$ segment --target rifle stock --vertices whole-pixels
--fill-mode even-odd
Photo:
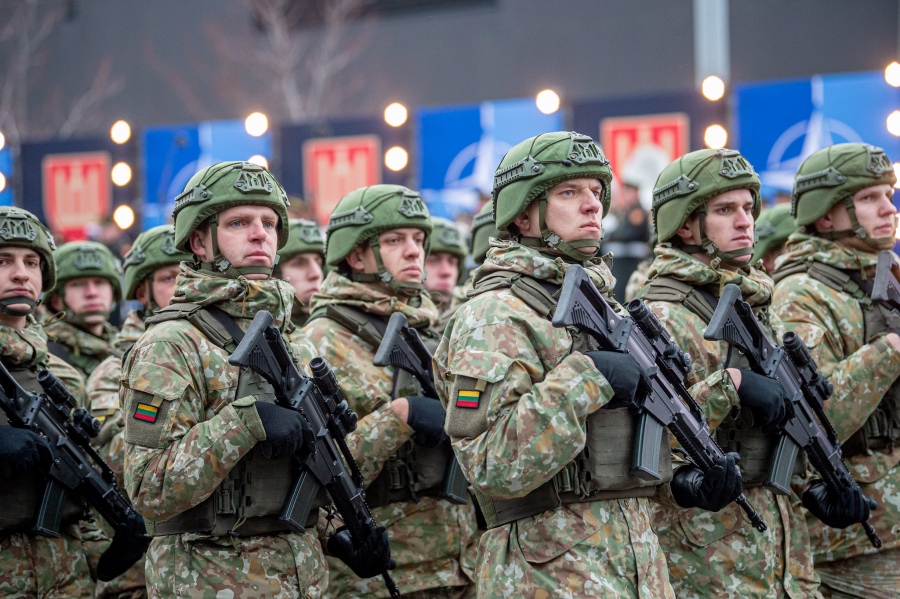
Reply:
[[[652,312],[638,299],[628,304],[629,316],[624,317],[615,312],[596,288],[582,267],[573,265],[568,268],[552,323],[556,327],[574,326],[592,336],[604,350],[629,353],[648,374],[652,387],[641,405],[634,408],[640,413],[639,429],[633,449],[632,473],[646,480],[659,480],[658,465],[660,444],[664,427],[669,428],[693,462],[705,473],[725,454],[712,438],[703,413],[684,385],[683,380],[691,366],[690,357],[678,348]],[[764,531],[767,525],[742,494],[735,500],[757,530]]]

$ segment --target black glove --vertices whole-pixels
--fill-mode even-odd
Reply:
[[[429,448],[438,446],[448,438],[444,430],[446,413],[440,401],[433,398],[418,396],[406,396],[409,407],[408,411],[407,422],[415,431],[415,442],[420,446]]]
[[[593,362],[597,369],[611,385],[615,393],[611,407],[622,407],[640,404],[650,390],[651,383],[645,372],[630,354],[610,351],[591,351],[586,354]]]
[[[676,471],[670,484],[673,497],[680,506],[687,508],[695,507],[714,512],[718,512],[738,497],[742,492],[742,478],[737,463],[741,460],[737,453],[727,453],[716,461],[713,467],[704,474],[697,466],[683,466]]]
[[[384,526],[378,526],[372,530],[368,536],[359,547],[355,547],[349,530],[342,526],[328,539],[327,548],[330,554],[337,557],[353,570],[358,577],[365,579],[378,575],[385,571],[396,567],[396,562],[391,556],[389,540]]]
[[[852,488],[843,488],[840,495],[836,497],[829,493],[823,481],[814,479],[809,485],[802,495],[802,503],[815,517],[830,527],[840,529],[868,520],[871,511],[877,507],[875,501],[864,496],[859,486],[854,484]]]
[[[781,384],[775,380],[748,370],[741,370],[742,375],[738,393],[742,410],[742,415],[747,425],[753,428],[760,428],[780,424],[786,415],[789,398],[786,394]]]
[[[144,553],[149,545],[151,539],[146,534],[143,518],[136,512],[130,512],[123,524],[116,528],[116,532],[110,545],[102,554],[98,563],[97,574],[99,581],[109,581],[127,571],[133,564],[137,562]]]
[[[29,430],[10,426],[0,426],[0,471],[5,478],[21,475],[34,469],[46,470],[51,463],[52,457],[49,445],[44,438]]]
[[[255,405],[266,433],[266,440],[259,443],[262,454],[265,458],[278,459],[288,456],[292,456],[302,464],[315,451],[315,434],[310,424],[299,412],[270,403],[265,403],[257,401]]]

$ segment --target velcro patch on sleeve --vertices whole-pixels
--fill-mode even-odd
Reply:
[[[134,414],[134,418],[150,423],[155,423],[158,412],[158,408],[152,405],[142,403],[138,403]]]
[[[456,374],[451,390],[446,423],[446,431],[453,438],[475,438],[487,429],[487,410],[491,392],[487,390],[487,381]]]
[[[479,407],[481,392],[477,390],[459,390],[457,394],[456,402],[455,406],[459,408],[476,409]]]

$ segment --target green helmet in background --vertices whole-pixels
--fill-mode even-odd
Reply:
[[[193,260],[193,254],[176,249],[174,235],[175,231],[173,225],[162,225],[150,229],[141,233],[135,240],[131,248],[124,258],[125,286],[124,297],[129,300],[137,299],[135,293],[139,285],[159,268]],[[151,311],[158,308],[151,293],[149,299]]]
[[[55,286],[47,294],[52,295],[57,295],[62,301],[67,313],[67,319],[77,323],[83,322],[84,318],[93,315],[102,315],[105,319],[110,315],[91,312],[74,315],[65,304],[64,295],[65,285],[70,281],[83,277],[97,277],[105,279],[111,284],[113,292],[113,302],[119,302],[122,298],[122,268],[120,262],[106,246],[101,243],[93,241],[76,241],[63,244],[54,253],[57,273]]]
[[[567,180],[578,178],[597,178],[603,183],[603,194],[601,200],[604,215],[608,212],[611,199],[610,190],[612,175],[608,160],[590,137],[574,132],[555,132],[536,136],[519,143],[508,151],[495,172],[492,197],[494,219],[498,230],[508,232],[509,225],[535,200],[539,200],[539,223],[541,238],[518,236],[517,241],[524,245],[532,247],[550,247],[579,262],[583,262],[596,254],[600,244],[598,240],[588,239],[565,242],[555,233],[549,230],[546,224],[547,191],[554,186]],[[594,248],[594,254],[584,254],[579,248]]]
[[[893,167],[883,149],[864,143],[844,143],[830,146],[815,152],[802,162],[796,174],[791,206],[791,213],[799,227],[808,227],[809,232],[831,240],[855,236],[871,247],[879,249],[888,244],[893,245],[893,238],[872,238],[858,222],[852,196],[864,188],[882,184],[894,185],[897,180]],[[824,216],[839,202],[843,202],[850,217],[852,229],[819,233],[815,232],[811,226],[820,218]]]
[[[509,239],[509,233],[498,230],[494,221],[492,203],[487,202],[474,217],[472,226],[470,244],[469,248],[475,264],[479,266],[483,263],[490,246],[489,239],[493,237],[500,239]]]
[[[394,229],[408,227],[422,229],[426,234],[426,253],[432,229],[432,223],[427,207],[418,193],[400,185],[379,184],[354,190],[342,198],[331,215],[327,229],[326,266],[340,269],[353,280],[361,282],[383,282],[397,293],[411,297],[419,294],[424,287],[423,282],[415,283],[397,281],[385,268],[381,256],[378,237],[381,233]],[[348,267],[342,268],[345,259],[355,248],[366,243],[372,247],[378,269],[377,275],[351,272]]]
[[[31,249],[39,255],[42,278],[42,291],[46,292],[54,287],[56,280],[56,271],[53,253],[56,249],[55,243],[49,230],[31,213],[20,208],[12,207],[0,207],[0,246],[13,246]],[[12,316],[26,316],[33,313],[40,301],[35,302],[31,298],[23,297],[9,297],[0,300],[0,313]],[[24,304],[31,307],[26,311],[9,309],[9,305]]]
[[[316,253],[324,258],[325,250],[325,237],[321,230],[316,222],[304,219],[294,219],[289,222],[289,237],[287,242],[278,252],[280,264],[296,255],[303,253]],[[281,278],[280,266],[276,265],[274,273],[276,277]]]
[[[462,281],[466,271],[465,261],[468,254],[468,249],[464,239],[457,226],[454,222],[444,218],[436,217],[432,217],[432,224],[433,228],[430,240],[430,253],[445,252],[454,255],[459,259],[458,270],[458,281]]]
[[[210,224],[213,254],[212,262],[199,263],[200,268],[219,273],[230,278],[251,274],[262,274],[271,275],[273,269],[257,266],[234,267],[221,253],[217,239],[218,214],[224,210],[243,205],[266,206],[273,209],[279,218],[278,229],[278,248],[283,247],[288,239],[287,195],[282,187],[267,169],[249,162],[219,162],[200,170],[189,180],[181,194],[176,197],[173,215],[175,226],[175,246],[181,251],[190,252],[189,240],[190,234],[209,218]]]
[[[750,263],[754,263],[770,250],[775,248],[784,243],[789,236],[798,228],[791,216],[791,204],[783,203],[764,209],[756,220],[755,229],[757,236],[757,242],[754,247],[754,253]]]
[[[729,266],[740,267],[745,265],[736,259],[753,254],[753,247],[723,252],[708,238],[705,225],[707,201],[719,195],[737,189],[748,189],[753,197],[753,218],[758,217],[761,207],[760,194],[760,180],[750,163],[738,151],[727,149],[703,149],[686,154],[668,165],[658,177],[653,193],[652,207],[654,227],[659,243],[669,241],[695,211],[699,214],[701,241],[700,245],[680,244],[679,248],[688,253],[707,253]]]

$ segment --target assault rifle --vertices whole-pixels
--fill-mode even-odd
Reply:
[[[582,267],[574,264],[568,268],[552,322],[557,327],[573,326],[592,336],[603,349],[631,354],[651,380],[651,389],[641,405],[632,408],[640,414],[638,430],[634,443],[631,472],[646,481],[660,480],[658,469],[664,427],[668,427],[695,465],[705,473],[725,454],[712,437],[705,416],[682,381],[691,368],[690,357],[676,345],[655,315],[639,300],[632,300],[627,307],[629,316],[622,316],[615,312],[596,288]],[[743,510],[754,527],[761,532],[767,529],[766,523],[741,494],[735,501]]]
[[[780,436],[764,485],[784,495],[790,494],[790,482],[798,453],[801,447],[807,452],[810,461],[822,478],[829,493],[839,495],[843,489],[856,487],[857,483],[843,462],[839,438],[824,411],[824,403],[833,391],[833,385],[819,372],[808,348],[796,333],[791,332],[784,335],[782,347],[777,346],[766,337],[749,304],[743,300],[739,286],[728,284],[724,289],[715,311],[704,334],[704,339],[716,341],[724,340],[744,354],[749,361],[752,371],[779,381],[790,399],[787,417],[775,430]],[[882,543],[873,527],[865,520],[862,525],[873,546],[880,547]]]
[[[52,458],[48,474],[48,480],[39,508],[33,532],[48,537],[59,538],[63,507],[70,492],[78,493],[88,501],[116,531],[126,524],[130,517],[140,519],[132,506],[118,489],[113,472],[89,443],[100,432],[100,423],[84,408],[76,407],[77,403],[62,381],[48,370],[41,371],[36,377],[43,390],[39,393],[31,393],[20,386],[0,361],[0,405],[11,426],[30,430],[47,441]],[[151,538],[143,536],[145,550]]]
[[[316,451],[307,458],[282,509],[279,520],[299,532],[303,531],[306,518],[321,487],[325,487],[355,543],[362,544],[377,525],[365,500],[362,475],[344,439],[357,425],[357,415],[349,407],[331,369],[323,358],[315,357],[309,362],[313,377],[306,377],[297,369],[270,312],[260,311],[255,316],[248,330],[229,359],[231,365],[251,368],[274,387],[277,405],[299,412],[311,424],[316,436]],[[381,575],[392,597],[400,597],[399,591],[386,569]]]
[[[395,311],[390,318],[379,348],[372,363],[377,366],[391,366],[404,370],[412,375],[419,383],[425,396],[439,401],[433,378],[432,355],[419,336],[417,331],[409,326],[408,320],[404,314]],[[466,504],[468,483],[455,456],[451,454],[446,466],[444,476],[444,484],[440,497],[457,504]]]

